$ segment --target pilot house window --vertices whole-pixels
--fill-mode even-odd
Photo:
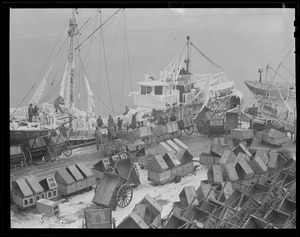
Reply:
[[[151,94],[152,90],[152,87],[147,87],[147,94]]]
[[[163,87],[161,86],[156,86],[155,89],[155,95],[162,95]]]
[[[144,95],[146,94],[146,86],[141,86],[141,94]]]

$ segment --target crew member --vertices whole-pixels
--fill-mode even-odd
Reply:
[[[32,118],[34,113],[33,109],[32,104],[30,104],[28,110],[28,121],[31,122],[32,122]]]
[[[119,119],[121,118],[119,116],[117,122],[118,130],[121,130],[122,128],[122,124],[123,120]]]
[[[64,104],[63,99],[61,96],[57,96],[59,97],[54,101],[55,112],[56,114],[59,109],[62,114],[63,112],[60,106],[62,104]]]
[[[136,118],[136,114],[138,113],[132,115],[131,128],[132,129],[136,129],[136,121],[137,123]]]
[[[103,142],[101,128],[99,127],[97,127],[96,131],[95,129],[96,144],[96,149],[99,150],[100,144],[104,143]]]
[[[99,116],[97,119],[97,129],[101,128],[103,125],[103,121],[100,115]]]

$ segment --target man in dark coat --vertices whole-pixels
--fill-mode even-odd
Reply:
[[[34,113],[34,110],[32,104],[30,104],[28,110],[28,121],[31,122],[32,122],[32,118]]]
[[[119,119],[121,118],[119,116],[117,122],[118,130],[121,130],[122,128],[122,124],[123,120]]]
[[[103,121],[100,115],[99,116],[97,119],[97,128],[101,128],[103,125]]]
[[[138,113],[134,114],[133,113],[132,118],[131,125],[131,129],[136,129],[136,114]]]
[[[95,131],[96,142],[96,146],[97,150],[99,150],[100,144],[104,143],[103,142],[101,129],[102,128],[98,127],[97,128]]]
[[[172,113],[169,120],[172,122],[177,121],[177,119],[173,111]]]
[[[166,125],[166,124],[165,120],[161,117],[160,117],[157,123],[157,125]]]
[[[56,114],[59,109],[62,114],[63,112],[61,108],[60,105],[63,104],[63,99],[60,95],[54,102],[55,112]]]

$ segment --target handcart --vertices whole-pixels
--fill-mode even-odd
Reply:
[[[179,130],[183,130],[184,131],[186,135],[192,135],[194,131],[195,124],[194,124],[192,116],[188,116],[186,117],[181,120],[177,121],[178,127]]]
[[[111,173],[105,172],[104,173],[101,179],[97,184],[95,189],[95,193],[94,197],[92,201],[96,204],[101,206],[115,210],[117,206],[121,207],[125,207],[129,205],[131,201],[133,196],[133,192],[132,187],[135,185],[130,184],[130,180],[134,179],[133,171],[134,169],[134,165],[131,165],[130,169],[126,172],[124,172],[117,174],[115,173],[118,169],[118,163],[117,161]]]
[[[235,147],[239,145],[240,142],[244,142],[245,141],[249,147],[252,143],[254,138],[254,131],[253,129],[249,129],[235,128],[230,130],[230,134],[232,139],[233,144]]]

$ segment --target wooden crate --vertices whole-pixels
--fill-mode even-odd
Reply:
[[[256,175],[257,174],[263,174],[267,171],[267,167],[264,163],[259,157],[255,157],[254,159],[250,160],[250,162],[248,163]]]
[[[255,157],[260,157],[261,159],[264,163],[266,166],[268,163],[269,157],[267,153],[267,150],[265,149],[258,149],[255,154]]]
[[[55,177],[58,187],[58,191],[63,195],[68,195],[76,192],[77,191],[77,187],[76,182],[72,177],[67,171],[66,169],[58,169],[60,170],[56,170],[54,177]]]
[[[201,154],[200,157],[200,164],[207,166],[211,166],[215,164],[215,158],[214,156]]]
[[[192,173],[194,170],[193,162],[188,162],[190,163],[186,163],[182,165],[180,166],[182,166],[182,170],[184,175]]]
[[[183,166],[181,165],[176,167],[175,167],[171,169],[170,168],[171,173],[171,177],[173,177],[178,176],[176,175],[182,176],[183,172]]]
[[[211,151],[212,155],[213,155],[217,156],[222,157],[223,154],[225,150],[222,146],[215,144],[213,144]]]
[[[87,168],[85,164],[81,162],[82,163],[78,163],[77,162],[76,167],[84,178],[86,179],[86,183],[87,187],[91,187],[96,183],[96,179],[94,175],[91,170]]]
[[[233,163],[236,159],[236,157],[234,153],[230,150],[224,150],[223,155],[222,154],[220,161],[219,159],[219,164],[221,165],[230,164],[228,163]]]
[[[172,180],[171,174],[171,170],[166,170],[162,172],[159,173],[151,170],[148,170],[148,181],[150,181],[156,184],[163,184],[167,182]]]
[[[236,157],[236,162],[241,161],[239,160],[244,160],[248,162],[250,161],[250,157],[245,154],[246,153],[241,152],[240,151]]]
[[[214,165],[208,170],[207,175],[208,181],[211,183],[220,183],[224,181],[223,177],[223,173],[221,167],[221,165]]]
[[[177,138],[174,138],[173,141],[177,146],[180,146],[178,147],[186,150],[189,150],[189,147]]]
[[[100,209],[96,208],[98,209],[90,209],[84,210],[85,226],[85,227],[90,229],[95,228],[100,228],[111,229],[112,227],[112,210],[107,208],[101,209]]]
[[[136,212],[132,212],[131,214],[121,221],[119,225],[115,228],[127,229],[125,228],[134,229],[149,229],[150,227]]]
[[[244,143],[240,143],[237,147],[233,149],[233,153],[237,156],[239,152],[240,153],[241,152],[246,154],[247,156],[251,157],[252,155],[249,151],[243,144]]]
[[[231,138],[235,138],[241,141],[245,139],[254,138],[254,133],[253,129],[236,128],[230,130]]]
[[[50,176],[45,178],[39,181],[40,184],[43,188],[45,192],[46,196],[44,197],[47,199],[56,199],[58,196],[58,186],[56,181],[54,177],[55,176]]]
[[[167,129],[168,133],[178,132],[176,131],[178,131],[178,127],[177,122],[170,122],[168,123],[167,124]]]
[[[92,169],[91,170],[94,175],[96,179],[101,179],[103,175],[103,174],[110,165],[110,162],[108,158],[104,158],[102,159],[94,165]]]
[[[178,145],[177,145],[171,140],[167,140],[166,143],[168,146],[172,148],[175,152],[176,155],[177,151],[178,153],[180,149]]]
[[[40,184],[36,179],[34,176],[30,175],[31,176],[27,176],[25,179],[26,182],[32,191],[34,195],[35,201],[36,202],[37,200],[46,198],[46,194],[43,188]]]
[[[146,204],[152,214],[153,217],[156,217],[160,215],[163,208],[160,204],[156,201],[148,194],[138,203],[142,204]]]
[[[150,161],[148,165],[148,169],[156,172],[162,172],[168,169],[168,166],[161,155],[159,154],[158,154],[154,156]]]
[[[152,216],[151,212],[146,204],[142,204],[138,203],[139,204],[136,204],[133,210],[133,212],[137,213],[145,222],[146,224],[150,225],[151,220],[151,216]]]
[[[35,199],[34,194],[26,182],[25,179],[17,179],[19,180],[12,181],[12,189],[11,194],[13,202],[19,207],[23,209],[24,208],[30,207],[35,205]]]
[[[275,139],[279,138],[286,137],[286,134],[279,131],[273,128],[271,128],[267,135],[267,136],[271,137]]]
[[[194,186],[187,186],[182,189],[182,190],[179,194],[180,204],[181,202],[181,207],[184,207],[192,205],[199,205],[199,203],[197,199],[197,194]]]
[[[156,148],[156,152],[163,156],[168,152],[173,152],[175,155],[175,150],[172,149],[168,144],[164,142],[160,142],[158,146]]]
[[[270,152],[270,157],[268,161],[268,165],[267,163],[268,168],[277,169],[281,167],[286,161],[286,159],[280,154],[276,152]]]
[[[207,182],[203,181],[201,181],[200,185],[196,191],[196,193],[198,200],[202,200],[201,199],[212,197],[210,198],[215,198],[215,192],[212,188],[211,190],[211,184]],[[208,196],[209,195],[211,196]]]
[[[164,160],[170,169],[171,169],[176,166],[179,166],[181,164],[173,152],[167,152],[163,157]]]
[[[59,208],[58,203],[47,199],[41,199],[36,202],[36,204],[37,210],[39,214],[45,214],[47,217],[58,216],[60,215],[60,211]]]
[[[235,168],[235,164],[231,163],[227,164],[225,164],[221,166],[224,174],[225,174],[226,180],[231,181],[235,181],[239,180],[239,178]]]
[[[75,165],[68,165],[66,169],[75,181],[76,181],[77,191],[87,188],[87,182],[86,180],[79,171],[76,167]]]
[[[243,160],[238,161],[235,165],[235,169],[237,173],[240,180],[249,179],[253,177],[254,176],[254,172],[246,160],[243,159]]]
[[[211,150],[213,145],[213,141],[211,140],[206,140],[206,142],[205,142],[202,150],[202,154],[209,155],[211,155]]]
[[[277,138],[269,137],[268,135],[264,134],[262,136],[262,141],[269,144],[276,146],[280,146],[285,143],[289,141],[289,139],[285,136],[286,137]]]
[[[122,159],[117,162],[116,169],[117,173],[125,180],[127,180],[127,184],[140,185],[139,174],[137,173],[138,171],[133,167],[134,163],[133,164],[129,158],[127,159]]]
[[[138,129],[139,133],[139,137],[141,138],[145,137],[150,136],[152,135],[152,131],[151,127],[147,126],[143,126],[145,127],[139,127]]]

